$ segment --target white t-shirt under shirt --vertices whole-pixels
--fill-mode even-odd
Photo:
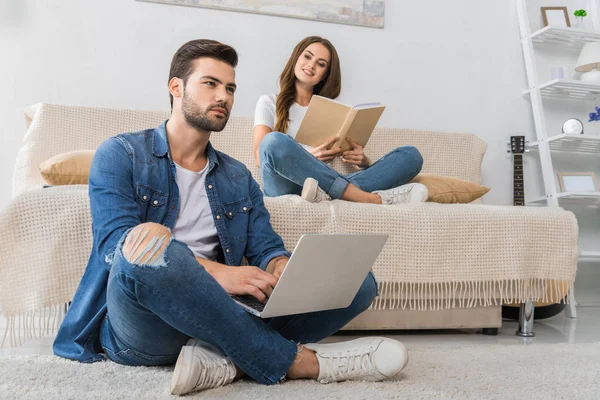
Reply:
[[[262,95],[258,101],[256,106],[254,126],[263,125],[267,126],[273,130],[276,122],[276,94]],[[301,123],[307,111],[308,107],[302,106],[295,102],[294,102],[289,111],[289,117],[290,121],[286,132],[290,137],[295,138]],[[305,149],[309,149],[312,147],[306,145],[302,145]]]
[[[219,240],[215,224],[213,218],[205,186],[205,180],[208,168],[208,164],[201,172],[196,172],[185,169],[176,164],[176,182],[178,186],[180,198],[179,211],[172,233],[175,238],[184,243],[191,249],[195,256],[214,261],[217,257],[219,249]]]

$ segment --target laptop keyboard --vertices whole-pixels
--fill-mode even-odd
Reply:
[[[231,295],[232,298],[237,301],[257,311],[262,312],[265,306],[265,304],[264,304],[259,301],[254,297],[250,295]]]

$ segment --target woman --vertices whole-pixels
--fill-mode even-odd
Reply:
[[[335,141],[335,136],[315,148],[297,143],[294,139],[312,96],[316,94],[333,99],[339,96],[341,89],[340,63],[335,47],[326,39],[312,35],[301,41],[295,48],[280,77],[280,93],[276,95],[263,95],[256,105],[254,136],[254,153],[261,175],[265,194],[272,197],[288,194],[297,194],[312,202],[335,199],[366,203],[385,204],[394,204],[425,201],[429,193],[423,184],[407,183],[420,172],[423,160],[418,150],[411,146],[401,147],[389,153],[373,164],[364,153],[362,146],[350,140],[351,149],[343,153],[339,147],[328,149]],[[326,165],[338,156],[346,163],[354,166],[358,171],[345,176]]]

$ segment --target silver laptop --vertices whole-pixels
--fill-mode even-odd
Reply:
[[[235,301],[251,313],[262,318],[266,318],[349,307],[388,239],[388,234],[306,234],[301,237],[285,269],[267,302],[263,304],[252,296],[231,296]]]

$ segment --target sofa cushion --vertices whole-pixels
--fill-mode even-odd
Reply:
[[[453,177],[449,177],[435,174],[421,173],[410,182],[420,183],[426,186],[429,192],[429,202],[446,203],[469,203],[479,198],[488,192],[490,188]]]
[[[93,150],[79,150],[56,155],[41,163],[39,167],[41,175],[48,184],[55,185],[87,184],[92,161],[95,151]]]

